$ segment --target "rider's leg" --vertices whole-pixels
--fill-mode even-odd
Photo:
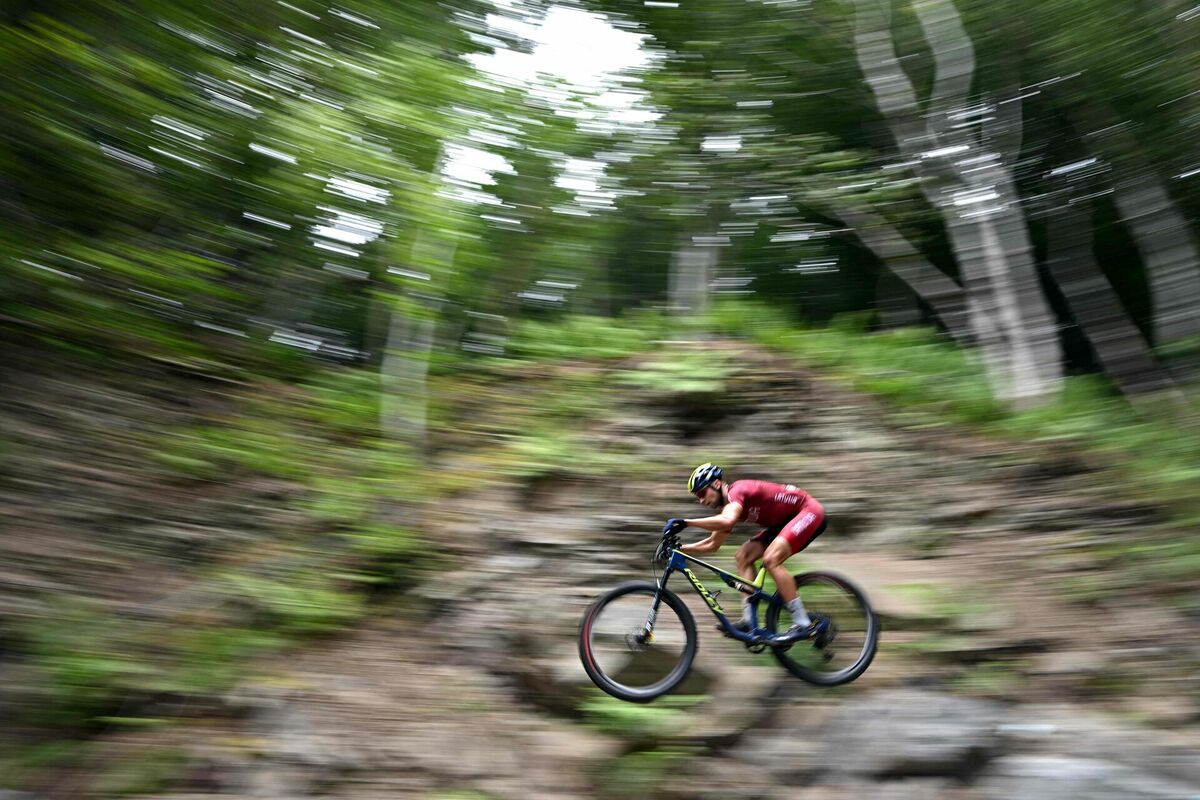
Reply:
[[[777,586],[780,594],[793,618],[794,627],[809,628],[811,621],[797,593],[795,582],[790,573],[783,565],[790,556],[804,549],[825,530],[826,524],[823,508],[817,501],[808,498],[795,518],[785,525],[780,535],[767,549],[764,555],[764,564]]]
[[[779,536],[766,550],[763,557],[764,565],[773,579],[786,606],[792,615],[793,623],[798,626],[808,627],[811,622],[798,595],[795,581],[783,563],[793,554],[788,538]]]
[[[742,544],[734,555],[737,573],[748,581],[753,581],[756,576],[755,567],[756,562],[763,556],[765,546],[756,536]],[[754,617],[754,612],[748,601],[749,594],[743,593],[743,623],[752,628],[757,626],[757,621]]]

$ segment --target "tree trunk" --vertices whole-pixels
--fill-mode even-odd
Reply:
[[[1052,211],[1046,220],[1048,244],[1047,266],[1054,280],[1060,287],[1081,330],[1091,343],[1100,363],[1123,393],[1130,396],[1174,387],[1172,382],[1157,363],[1142,334],[1131,321],[1114,290],[1095,262],[1091,221],[1077,205],[1066,204]]]
[[[392,310],[387,343],[381,366],[384,393],[381,405],[381,429],[386,439],[409,444],[415,453],[423,453],[426,445],[426,421],[428,398],[426,378],[436,324],[436,310],[430,306],[420,311],[404,313],[397,309]],[[409,299],[409,304],[419,307],[418,303]]]
[[[709,288],[718,260],[717,247],[696,242],[698,237],[687,235],[680,239],[671,263],[668,305],[671,312],[681,314],[701,314],[708,308]]]
[[[1167,192],[1160,178],[1146,165],[1132,165],[1116,180],[1114,198],[1120,213],[1136,240],[1145,265],[1154,307],[1154,337],[1157,344],[1167,344],[1200,334],[1200,257],[1187,222]]]
[[[975,69],[974,48],[952,0],[926,0],[913,6],[934,58],[933,93],[923,105],[897,56],[891,32],[890,0],[856,0],[855,46],[859,64],[900,153],[911,160],[927,200],[941,213],[962,277],[970,326],[996,396],[1015,405],[1029,406],[1053,396],[1061,379],[1061,348],[1050,309],[1039,285],[1023,214],[1012,189],[1011,165],[1014,140],[1019,151],[1020,118],[1005,114],[1005,147],[993,146],[987,139],[950,123],[953,112],[967,106]]]
[[[441,300],[431,295],[417,296],[410,292],[393,300],[389,322],[387,342],[381,363],[381,375],[384,393],[381,404],[381,429],[386,439],[409,444],[415,453],[423,453],[426,445],[426,421],[428,404],[427,371],[434,341]],[[447,274],[454,260],[455,244],[446,244],[445,249],[429,256],[439,272]],[[414,263],[423,256],[424,235],[419,233],[413,245]]]
[[[1143,259],[1154,309],[1154,345],[1168,344],[1200,334],[1200,254],[1188,222],[1179,210],[1162,179],[1141,154],[1141,144],[1112,109],[1105,104],[1078,102],[1075,95],[1066,95],[1063,101],[1070,106],[1076,125],[1113,167],[1114,199],[1120,214],[1135,240]]]
[[[971,342],[965,298],[961,287],[929,262],[897,229],[880,216],[870,211],[841,206],[832,213],[853,230],[858,237],[883,263],[891,272],[906,284],[908,288],[931,307],[951,336],[962,345]]]

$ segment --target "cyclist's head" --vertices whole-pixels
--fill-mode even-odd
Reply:
[[[723,477],[723,471],[721,467],[711,463],[706,463],[697,467],[691,474],[688,481],[688,491],[695,495],[700,496],[702,492],[715,482],[720,481]]]

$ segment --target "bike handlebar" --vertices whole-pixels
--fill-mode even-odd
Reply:
[[[660,561],[665,560],[670,550],[678,548],[681,543],[678,533],[669,532],[663,534],[661,538],[655,554],[654,561]]]

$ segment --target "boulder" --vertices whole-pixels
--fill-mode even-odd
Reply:
[[[1000,704],[931,691],[903,689],[878,692],[844,704],[828,723],[822,738],[826,744],[821,757],[821,770],[836,774],[879,778],[928,777],[969,778],[1000,753],[1002,742],[998,727],[1006,719],[1006,712]]]
[[[1009,800],[1013,798],[1069,798],[1075,800],[1180,800],[1200,795],[1200,786],[1162,778],[1129,766],[1099,759],[1024,755],[998,758],[976,785],[984,800]]]

